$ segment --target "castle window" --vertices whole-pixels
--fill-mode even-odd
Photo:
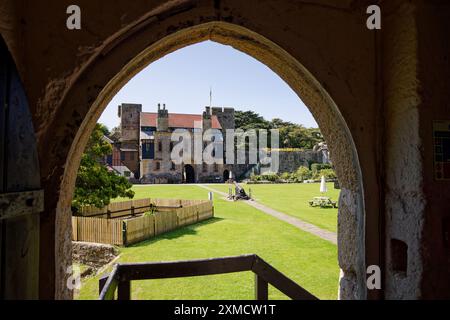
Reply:
[[[126,160],[125,156],[125,152],[120,152],[120,155],[121,161],[125,161]]]
[[[160,162],[155,162],[155,170],[160,170]]]
[[[162,141],[158,142],[158,151],[160,151],[161,153],[162,149],[162,142],[160,142]]]
[[[175,164],[172,160],[171,165],[171,170],[174,171],[176,169]]]
[[[144,142],[142,145],[142,158],[145,159],[154,159],[154,143],[152,142]]]

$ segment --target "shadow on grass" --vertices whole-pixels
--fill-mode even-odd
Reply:
[[[147,240],[128,246],[129,248],[146,246],[156,242],[160,240],[171,240],[176,239],[182,237],[186,235],[193,235],[197,234],[196,228],[219,222],[225,219],[222,218],[215,217],[192,225],[186,226],[176,230],[151,238]]]

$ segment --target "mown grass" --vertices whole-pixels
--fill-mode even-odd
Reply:
[[[337,209],[333,208],[322,208],[310,207],[308,201],[317,196],[321,196],[320,189],[320,183],[313,183],[310,184],[241,184],[247,192],[251,189],[253,198],[259,202],[271,208],[296,217],[324,229],[335,232],[337,231]],[[334,189],[334,183],[327,183],[328,192],[324,195],[330,197],[333,201],[337,201],[339,197],[339,190]],[[217,190],[228,193],[230,185],[222,184],[213,184],[208,186]]]
[[[214,194],[215,218],[195,225],[186,227],[121,250],[120,262],[170,261],[230,256],[246,254],[256,254],[321,299],[337,299],[339,270],[337,263],[337,247],[332,244],[267,215],[241,202],[229,202],[222,199],[220,195]],[[237,299],[254,299],[254,275],[250,272],[232,274],[174,279],[136,281],[132,283],[132,299],[218,299],[222,300]],[[196,186],[160,185],[156,186],[135,186],[136,198],[150,197],[159,198],[206,199],[208,191]],[[91,277],[84,282],[78,299],[96,299],[98,295],[98,277]],[[269,293],[271,299],[285,299],[286,297],[271,286]]]

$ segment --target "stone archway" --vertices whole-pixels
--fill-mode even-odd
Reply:
[[[195,172],[194,168],[190,165],[185,165],[184,167],[185,179],[185,183],[195,183],[196,181],[195,176]]]
[[[223,175],[223,181],[226,182],[229,180],[229,174],[230,176],[229,170],[224,170]]]
[[[79,128],[70,149],[66,164],[57,207],[56,236],[63,240],[56,249],[56,264],[59,268],[56,273],[56,286],[61,286],[58,291],[64,292],[64,272],[60,272],[68,262],[66,255],[67,249],[70,245],[70,205],[81,154],[92,130],[97,120],[110,100],[127,81],[152,62],[167,54],[183,47],[209,39],[225,45],[231,45],[236,49],[248,54],[265,64],[281,77],[305,102],[321,128],[326,140],[332,142],[329,147],[336,165],[336,170],[342,187],[338,220],[338,240],[339,262],[341,269],[340,298],[362,299],[366,298],[365,277],[365,216],[362,175],[357,152],[351,133],[337,106],[324,88],[302,64],[283,49],[264,37],[246,28],[234,24],[218,21],[214,21],[182,29],[164,36],[146,48],[123,66],[116,61],[125,54],[136,39],[125,34],[116,42],[112,42],[110,46],[105,46],[101,56],[93,59],[92,64],[83,76],[83,80],[98,76],[109,66],[113,66],[114,73],[92,103]],[[71,87],[64,100],[66,104],[74,103],[70,99],[80,93],[90,89],[89,83],[81,83],[81,79]]]

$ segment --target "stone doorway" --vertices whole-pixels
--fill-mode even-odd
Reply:
[[[195,183],[196,181],[195,176],[195,172],[194,168],[190,165],[185,165],[184,167],[185,179],[185,183]]]
[[[95,61],[86,73],[83,81],[76,82],[66,96],[65,103],[74,108],[81,104],[76,104],[77,98],[83,96],[83,92],[94,86],[91,81],[97,84],[99,75],[107,80],[84,115],[68,155],[57,207],[57,234],[62,235],[68,240],[67,235],[70,229],[70,204],[81,153],[97,120],[109,102],[127,81],[148,65],[169,53],[194,43],[209,40],[226,45],[230,45],[262,62],[280,76],[303,100],[319,125],[327,141],[332,141],[329,147],[334,160],[337,174],[342,188],[338,218],[338,241],[339,263],[341,268],[340,299],[363,299],[367,297],[367,291],[365,283],[366,273],[366,242],[365,229],[366,221],[362,174],[358,155],[353,138],[345,120],[336,104],[328,93],[306,68],[290,54],[266,38],[248,29],[235,24],[219,21],[215,21],[184,28],[155,40],[136,54],[136,48],[140,47],[140,37],[131,37],[117,44],[118,49],[112,49],[101,59]],[[68,264],[66,252],[63,248],[69,244],[59,243],[56,250],[56,264],[62,266]],[[187,184],[195,182],[195,172],[193,166],[185,166]],[[374,231],[369,239],[373,245],[378,246],[378,233]],[[141,35],[154,34],[150,25]],[[64,284],[65,280],[57,276],[57,286]],[[368,260],[378,259],[378,250],[373,250],[374,256]],[[124,52],[128,52],[128,56],[123,56]],[[105,70],[111,74],[105,75]],[[376,210],[372,205],[371,210]]]
[[[223,181],[225,182],[229,180],[229,176],[230,174],[228,170],[224,170],[223,175]]]

